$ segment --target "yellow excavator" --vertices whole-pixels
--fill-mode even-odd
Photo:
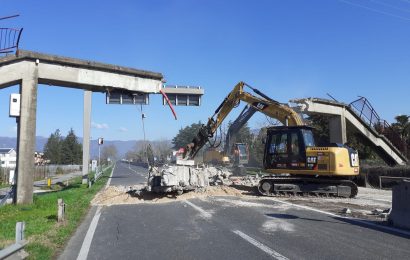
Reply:
[[[358,189],[356,184],[349,179],[359,174],[359,160],[357,151],[345,145],[339,144],[330,144],[326,146],[316,146],[311,127],[305,125],[301,116],[288,106],[272,99],[258,90],[243,82],[239,82],[218,107],[206,125],[202,126],[197,135],[185,150],[185,159],[193,159],[197,153],[213,136],[226,117],[242,100],[258,111],[281,122],[284,126],[276,126],[267,128],[267,135],[265,141],[264,160],[263,164],[265,171],[272,174],[261,178],[257,189],[261,195],[274,196],[288,194],[347,197],[353,198],[357,195]],[[245,91],[245,87],[251,89],[255,94]]]

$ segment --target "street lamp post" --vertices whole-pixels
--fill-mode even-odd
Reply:
[[[102,171],[101,162],[101,157],[100,148],[103,143],[103,138],[99,138],[98,141],[99,155],[99,160],[98,164],[99,164],[100,171]]]

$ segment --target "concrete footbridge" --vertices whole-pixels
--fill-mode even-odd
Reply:
[[[361,98],[354,102],[347,104],[331,100],[315,98],[293,99],[290,102],[298,105],[294,108],[304,114],[320,114],[330,116],[329,125],[331,143],[347,143],[346,126],[347,122],[351,124],[356,131],[368,139],[379,156],[389,165],[403,165],[407,163],[407,158],[401,149],[402,143],[399,137],[386,122],[381,120],[370,104],[365,98]]]
[[[46,54],[29,51],[19,50],[15,55],[11,55],[0,58],[0,89],[16,85],[20,86],[20,92],[16,99],[12,98],[10,104],[16,103],[16,117],[18,131],[17,136],[17,189],[16,202],[22,204],[33,202],[33,175],[31,174],[34,163],[36,125],[37,95],[38,84],[42,84],[67,87],[80,89],[84,91],[83,147],[83,178],[88,175],[89,148],[91,117],[91,102],[92,92],[100,92],[107,93],[107,103],[124,104],[147,104],[149,94],[162,94],[169,104],[180,105],[200,105],[200,97],[204,94],[204,90],[200,88],[168,88],[164,87],[164,76],[160,73],[91,61]]]

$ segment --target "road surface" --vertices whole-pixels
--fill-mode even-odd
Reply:
[[[303,208],[272,198],[248,198],[225,196],[192,199],[167,203],[161,203],[126,205],[119,205],[95,208],[70,242],[60,259],[209,259],[404,259],[410,256],[410,236],[394,232],[358,222],[348,220],[332,215]],[[145,181],[146,169],[125,164],[117,162],[110,185],[127,185],[138,184]]]

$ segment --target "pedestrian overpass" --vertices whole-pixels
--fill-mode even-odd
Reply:
[[[366,98],[362,97],[357,100],[349,104],[342,103],[337,101],[317,98],[307,98],[290,100],[290,102],[296,104],[295,109],[302,113],[309,114],[318,114],[330,116],[329,124],[330,138],[330,143],[341,143],[343,144],[347,142],[346,129],[346,124],[350,123],[355,131],[368,139],[376,153],[389,165],[403,165],[407,163],[405,142],[402,141],[399,134],[394,131],[388,123],[380,118]]]

